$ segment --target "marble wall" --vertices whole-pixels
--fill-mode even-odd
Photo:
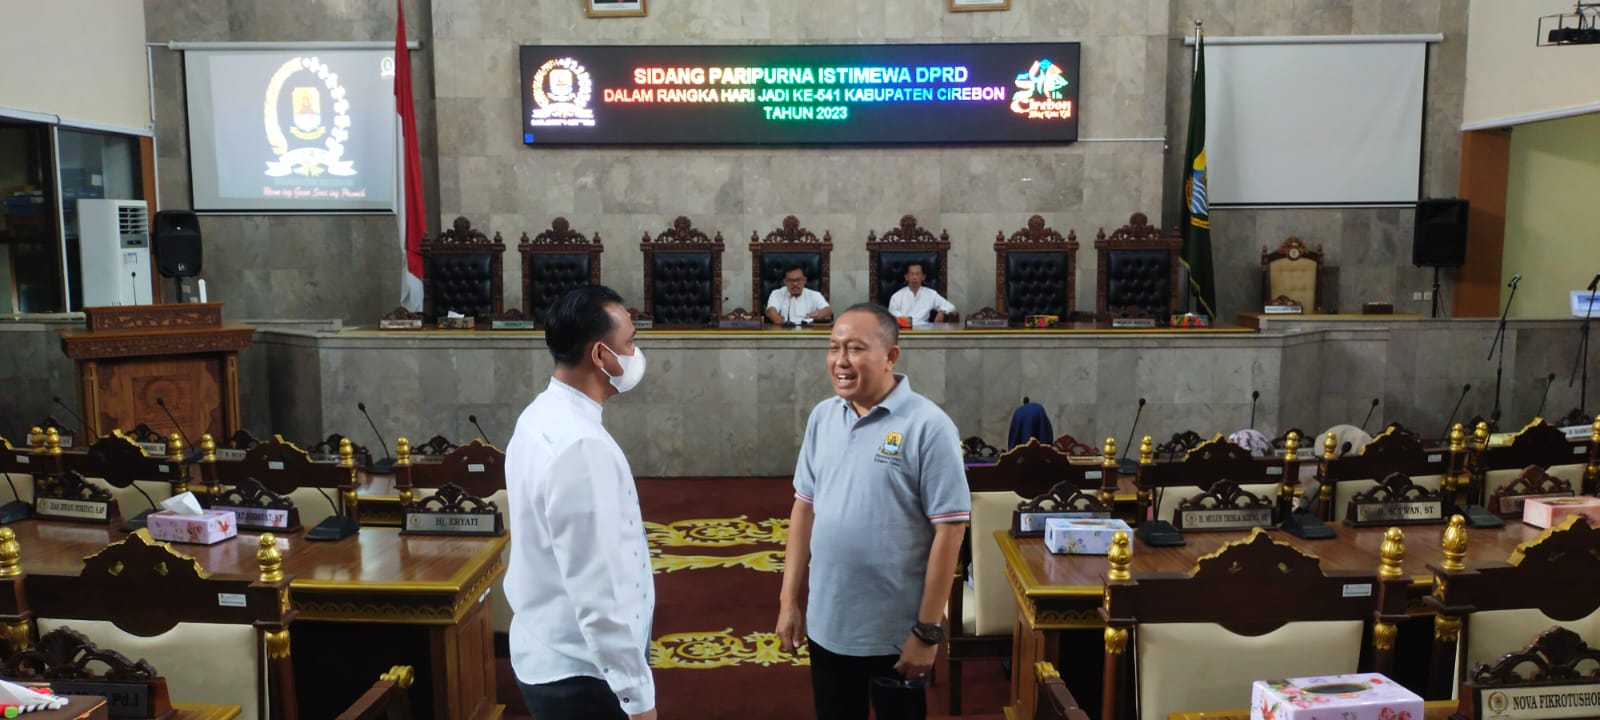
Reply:
[[[63,403],[76,412],[79,407],[75,363],[61,351],[57,333],[59,329],[81,327],[82,321],[41,318],[25,321],[0,321],[0,434],[15,446],[27,444],[27,429],[40,423],[48,416],[53,416],[68,427],[76,426],[76,420],[53,403],[52,396],[60,396]]]

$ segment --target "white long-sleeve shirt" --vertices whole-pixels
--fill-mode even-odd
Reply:
[[[574,388],[555,379],[520,415],[506,454],[506,476],[509,505],[510,561],[504,584],[506,597],[514,613],[510,631],[511,662],[517,679],[526,684],[548,683],[576,675],[604,679],[629,715],[645,712],[655,707],[655,688],[648,662],[649,635],[654,609],[653,577],[634,481],[624,453],[601,424],[602,406]]]
[[[949,313],[955,311],[955,306],[932,289],[925,286],[915,293],[907,286],[901,288],[892,295],[889,304],[889,313],[897,317],[909,317],[916,324],[929,322],[934,311]]]

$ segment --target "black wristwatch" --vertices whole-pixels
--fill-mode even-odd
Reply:
[[[916,638],[925,643],[931,645],[937,645],[942,643],[945,638],[944,628],[938,623],[926,623],[918,622],[913,627],[911,631]]]

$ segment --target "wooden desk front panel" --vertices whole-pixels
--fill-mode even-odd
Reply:
[[[141,358],[109,359],[82,363],[82,370],[94,369],[83,373],[83,383],[95,386],[83,388],[89,412],[85,417],[92,423],[91,434],[107,434],[113,429],[131,429],[141,422],[166,435],[181,430],[184,436],[196,439],[207,433],[219,439],[232,434],[230,416],[237,417],[237,408],[229,408],[225,390],[229,387],[226,366],[233,358],[212,354]],[[156,401],[162,400],[179,424],[175,427]]]

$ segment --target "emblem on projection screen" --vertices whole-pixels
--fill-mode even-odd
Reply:
[[[1046,57],[1035,61],[1027,71],[1016,75],[1014,84],[1019,90],[1014,94],[1010,108],[1012,112],[1033,119],[1064,119],[1072,117],[1072,101],[1065,98],[1064,91],[1069,83],[1061,67]]]
[[[276,161],[267,161],[265,175],[272,177],[285,177],[291,174],[312,177],[326,173],[339,176],[354,176],[357,172],[352,162],[342,159],[351,123],[349,115],[350,103],[335,71],[314,56],[292,58],[279,67],[267,85],[263,106],[266,136]],[[325,113],[330,108],[332,112],[331,122]]]
[[[535,73],[529,86],[534,107],[530,114],[529,127],[559,127],[564,126],[591,127],[595,126],[594,111],[590,107],[593,83],[589,73],[582,64],[572,58],[559,58],[546,61]]]

